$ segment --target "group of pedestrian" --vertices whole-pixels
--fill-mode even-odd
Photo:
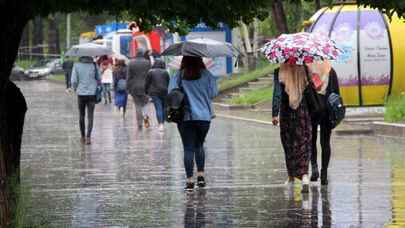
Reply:
[[[115,96],[115,104],[125,116],[128,93],[132,98],[136,112],[137,126],[139,130],[149,127],[150,121],[146,108],[150,98],[154,104],[159,130],[164,131],[164,120],[173,118],[165,115],[166,105],[166,98],[174,96],[180,103],[176,107],[176,112],[180,117],[175,121],[182,141],[184,152],[184,165],[186,176],[186,183],[185,190],[190,191],[194,189],[196,183],[199,188],[206,187],[204,143],[214,117],[212,100],[218,93],[216,78],[207,70],[202,57],[183,55],[180,68],[171,78],[165,68],[165,64],[161,59],[151,60],[148,52],[139,47],[135,57],[126,65],[124,61],[118,61],[112,69],[107,58],[99,61],[100,67],[95,63],[91,57],[82,57],[73,66],[71,83],[78,96],[80,129],[83,143],[90,144],[91,131],[93,122],[94,108],[96,100],[95,95],[98,84],[102,83],[104,90],[104,97],[105,103],[111,103],[110,89],[112,84]],[[284,58],[279,48],[271,49],[272,42],[266,46],[270,51],[264,51],[270,59],[276,58],[280,66],[274,73],[274,84],[272,113],[274,126],[280,124],[280,136],[285,155],[288,177],[286,184],[292,186],[296,178],[302,180],[302,191],[306,193],[309,189],[309,181],[318,181],[320,176],[322,186],[328,184],[328,169],[331,153],[331,147],[330,142],[332,130],[343,117],[335,107],[341,108],[343,104],[336,101],[340,98],[339,87],[336,73],[327,60],[321,62],[313,61],[307,55],[302,55],[302,62],[297,61],[297,55]],[[317,159],[317,141],[318,127],[320,127],[320,137],[322,152],[322,158],[320,174]],[[88,109],[88,129],[85,133],[85,109]],[[196,181],[194,177],[194,164],[197,170]],[[309,163],[313,169],[309,178]],[[295,37],[302,39],[305,34],[299,34]],[[339,115],[342,118],[333,118]]]
[[[113,69],[108,59],[101,59],[98,64],[89,56],[80,57],[78,62],[73,65],[71,76],[71,86],[78,96],[79,120],[82,144],[91,144],[91,138],[96,100],[96,88],[98,84],[103,84],[105,103],[111,103],[111,96],[110,92],[111,84],[114,90],[115,105],[125,114],[128,94],[132,96],[136,111],[136,116],[138,128],[148,127],[149,119],[145,107],[150,97],[154,105],[159,126],[159,130],[164,131],[166,95],[171,91],[180,87],[186,95],[187,104],[182,121],[177,125],[184,149],[184,165],[187,178],[185,190],[190,190],[194,189],[193,171],[195,162],[197,167],[197,185],[203,188],[206,184],[204,173],[205,161],[204,141],[210,127],[210,123],[213,116],[212,99],[218,94],[216,79],[206,68],[201,57],[184,56],[179,71],[171,78],[167,72],[164,61],[156,59],[152,65],[148,55],[142,48],[138,48],[136,57],[131,60],[127,66],[123,60],[118,60]],[[87,132],[85,121],[86,109],[87,111]]]
[[[327,99],[332,93],[339,94],[339,87],[336,73],[327,60],[322,63],[316,63],[305,65],[288,64],[286,63],[282,64],[274,71],[274,85],[272,110],[273,122],[274,125],[280,125],[280,136],[285,155],[286,166],[288,174],[287,185],[292,185],[296,177],[302,181],[303,192],[308,191],[309,181],[317,181],[320,175],[322,185],[328,185],[328,177],[327,173],[331,152],[330,138],[333,127],[330,121],[327,106]],[[315,95],[319,97],[322,109],[316,111],[311,109],[311,94],[310,90],[313,85],[313,80],[312,76],[319,76],[319,84]],[[319,175],[317,159],[317,142],[318,126],[320,126],[320,137],[322,152],[321,174]],[[309,179],[309,165],[311,161],[312,174]]]
[[[71,87],[76,93],[78,97],[79,115],[79,122],[81,134],[81,142],[85,144],[91,144],[91,134],[93,126],[94,112],[96,101],[96,92],[98,85],[102,85],[102,95],[105,104],[112,104],[112,89],[114,92],[114,101],[115,105],[125,118],[128,96],[130,94],[135,105],[137,125],[139,130],[150,127],[150,119],[148,115],[146,107],[151,98],[155,107],[156,117],[159,124],[158,129],[164,132],[165,110],[165,98],[168,92],[168,87],[170,78],[163,61],[159,59],[153,61],[153,66],[147,51],[139,47],[135,58],[131,59],[127,65],[123,59],[116,59],[114,66],[112,60],[107,56],[101,56],[95,61],[93,57],[87,56],[80,57],[78,62],[73,64],[70,70],[66,63],[66,67],[67,79],[67,88]],[[86,109],[87,111],[87,132],[85,132],[86,126],[85,122]]]

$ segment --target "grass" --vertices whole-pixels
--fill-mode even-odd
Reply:
[[[55,75],[51,75],[50,78],[50,79],[58,81],[60,81],[64,82],[65,80],[65,75],[63,74],[53,74]]]
[[[403,93],[399,96],[391,96],[388,100],[385,106],[386,108],[386,112],[385,110],[384,117],[385,121],[390,122],[404,122],[405,120],[405,93]]]
[[[261,77],[265,75],[273,72],[277,65],[269,64],[268,65],[250,72],[249,72],[242,74],[236,74],[224,79],[219,82],[219,91],[221,92],[230,89],[234,88],[243,84]]]
[[[230,104],[239,105],[252,105],[256,104],[260,102],[268,101],[272,99],[273,89],[272,87],[266,87],[259,89],[255,90],[242,94],[238,97],[231,98],[229,101]]]

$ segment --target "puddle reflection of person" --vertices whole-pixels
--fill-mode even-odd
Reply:
[[[206,227],[205,207],[206,197],[206,193],[205,189],[201,189],[197,191],[187,194],[187,199],[185,207],[184,220],[184,227],[187,228],[199,228]]]
[[[328,195],[327,189],[322,188],[321,191],[321,205],[319,205],[319,197],[320,193],[318,187],[312,187],[312,195],[311,199],[312,201],[311,222],[311,227],[315,227],[330,228],[332,223],[331,222],[331,218],[332,218],[331,214],[329,198],[329,193]],[[318,218],[319,212],[319,206],[320,206],[321,213],[322,219]],[[322,221],[322,225],[320,226],[319,227],[320,221]]]

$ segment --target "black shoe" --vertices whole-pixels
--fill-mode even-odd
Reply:
[[[186,191],[193,191],[194,189],[194,183],[192,182],[187,182],[186,185],[187,186],[183,189]]]
[[[321,185],[328,185],[327,171],[321,170]]]
[[[310,179],[311,182],[314,182],[318,181],[319,176],[319,172],[318,169],[312,169],[312,173]]]
[[[197,180],[197,184],[199,188],[202,188],[206,186],[206,184],[205,180],[203,176],[198,176]]]

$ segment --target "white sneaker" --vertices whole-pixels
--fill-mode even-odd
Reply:
[[[158,129],[159,131],[163,132],[164,130],[164,124],[159,124]]]

